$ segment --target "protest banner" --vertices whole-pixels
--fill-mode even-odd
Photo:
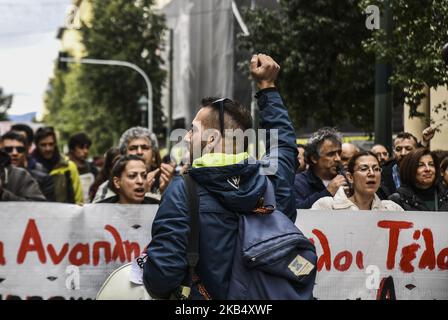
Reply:
[[[150,241],[152,222],[158,207],[153,205],[128,205],[98,204],[81,206],[50,203],[27,203],[7,202],[0,204],[1,223],[0,228],[0,299],[94,299],[101,286],[112,271],[136,258]],[[321,211],[299,210],[296,224],[315,244],[318,256],[318,272],[314,294],[317,299],[448,299],[448,214],[427,212],[403,213],[360,211]]]

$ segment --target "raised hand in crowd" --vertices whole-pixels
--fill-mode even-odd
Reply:
[[[256,54],[258,55],[253,55],[250,64],[250,70],[251,74],[257,85],[259,89],[264,89],[268,88],[275,87],[275,81],[277,77],[280,70],[280,66],[269,56],[264,54]]]
[[[430,126],[429,126],[422,131],[422,139],[421,143],[424,147],[428,147],[430,140],[434,137],[436,130],[437,129]]]
[[[347,186],[346,178],[345,177],[341,175],[338,175],[332,179],[327,187],[327,190],[332,194],[330,195],[334,196],[338,190],[341,186]]]
[[[172,163],[166,164],[168,163],[162,163],[160,167],[161,172],[160,176],[159,187],[160,192],[163,193],[166,188],[170,182],[175,172],[175,164],[171,162]]]

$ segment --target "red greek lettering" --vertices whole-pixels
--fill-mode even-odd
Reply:
[[[30,219],[27,224],[21,244],[19,248],[17,259],[18,265],[23,263],[28,252],[33,252],[33,251],[37,252],[38,257],[41,263],[46,263],[46,259],[45,250],[41,238],[40,234],[34,219]]]
[[[395,265],[395,257],[398,245],[399,234],[402,229],[408,229],[413,227],[413,223],[404,221],[393,221],[383,220],[378,222],[378,227],[382,228],[389,229],[389,244],[387,256],[387,261],[386,265],[389,270],[393,269]]]
[[[435,267],[436,263],[436,259],[434,247],[434,242],[432,233],[430,229],[423,229],[422,233],[425,243],[425,250],[422,255],[420,259],[419,266],[417,266],[421,269],[430,268],[428,269],[433,270]]]
[[[4,265],[6,264],[6,260],[4,256],[4,247],[3,242],[0,242],[0,265]]]
[[[445,249],[441,250],[437,257],[437,266],[442,270],[448,270],[448,258],[447,260],[448,254],[448,248],[443,248]]]
[[[105,230],[109,231],[112,235],[115,241],[115,245],[112,254],[112,260],[116,260],[118,257],[121,262],[125,262],[126,260],[125,252],[123,247],[123,243],[120,235],[116,229],[110,225],[105,225]]]
[[[99,264],[100,255],[100,251],[101,247],[103,249],[105,262],[106,264],[110,262],[111,260],[111,245],[109,242],[103,241],[99,241],[94,243],[93,248],[93,265],[95,265],[95,266]]]
[[[346,250],[337,254],[334,260],[334,265],[335,269],[342,272],[347,270],[350,268],[353,258],[352,254],[348,251]],[[344,259],[344,263],[342,265],[341,260]]]
[[[74,246],[69,255],[69,260],[72,265],[79,266],[85,264],[89,264],[90,262],[89,249],[89,245],[88,243],[82,244],[84,243],[79,243]]]
[[[326,270],[330,270],[331,268],[331,251],[329,245],[328,240],[324,233],[317,229],[312,229],[312,233],[316,235],[321,245],[323,251],[322,255],[318,258],[317,267],[318,271],[321,271],[324,265],[325,265]]]
[[[55,265],[58,265],[63,259],[66,255],[68,251],[69,247],[69,243],[65,243],[58,254],[51,243],[47,247],[47,251],[51,259]]]
[[[415,243],[410,245],[409,245],[402,248],[402,255],[400,261],[400,268],[403,272],[408,273],[410,273],[414,271],[414,266],[413,268],[412,262],[416,257],[416,253],[420,246],[420,245]]]

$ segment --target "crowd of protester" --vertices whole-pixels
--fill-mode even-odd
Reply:
[[[16,124],[7,132],[2,135],[0,141],[0,201],[44,201],[83,204],[88,203],[146,203],[158,204],[164,191],[174,175],[179,173],[167,154],[165,163],[161,158],[157,140],[153,133],[142,127],[133,127],[123,132],[117,147],[110,148],[104,155],[101,168],[88,160],[92,140],[84,133],[75,134],[69,139],[67,155],[62,155],[59,150],[56,133],[52,127],[41,127],[35,132],[26,124]],[[376,144],[369,150],[362,150],[352,143],[343,143],[342,135],[334,128],[324,127],[313,133],[306,144],[297,144],[297,167],[294,186],[296,209],[330,209],[377,210],[448,211],[448,151],[441,150],[429,151],[428,145],[435,132],[430,127],[423,132],[423,140],[419,142],[415,136],[407,132],[398,133],[393,140],[393,149],[390,154],[384,145]],[[139,195],[144,190],[144,196]]]

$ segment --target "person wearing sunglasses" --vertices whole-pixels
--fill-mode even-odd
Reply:
[[[31,157],[29,157],[28,151],[29,149],[27,140],[23,135],[16,131],[9,131],[2,136],[2,140],[3,146],[2,150],[8,154],[11,160],[11,166],[22,168],[28,171],[31,175],[38,183],[40,189],[48,201],[54,201],[54,185],[53,180],[46,170],[41,164],[37,162]]]
[[[64,158],[59,151],[56,134],[52,127],[41,127],[36,131],[34,139],[36,147],[31,156],[44,167],[49,173],[53,180],[55,193],[54,200],[55,202],[66,203],[83,204],[84,202],[83,194],[78,170],[75,163]]]
[[[313,204],[311,210],[363,210],[386,211],[404,211],[400,206],[392,201],[386,200],[381,200],[376,194],[381,182],[381,170],[380,163],[376,155],[368,151],[363,151],[355,154],[349,162],[346,175],[350,186],[348,194],[342,186],[333,197],[323,197]]]
[[[242,133],[252,133],[252,118],[249,109],[237,102],[227,98],[212,97],[203,99],[183,142],[188,146],[190,167],[186,173],[197,183],[199,199],[199,264],[196,271],[199,278],[192,290],[192,300],[207,296],[219,300],[227,297],[232,269],[232,263],[238,231],[239,214],[250,214],[268,211],[263,196],[270,182],[273,186],[277,209],[294,222],[296,218],[295,199],[292,191],[297,163],[297,152],[295,132],[286,108],[275,85],[280,67],[271,57],[263,54],[253,55],[250,64],[250,72],[259,90],[256,95],[260,112],[260,128],[279,134],[276,143],[266,139],[266,156],[259,162],[247,153],[249,143]],[[183,177],[175,176],[166,189],[152,226],[152,239],[147,248],[148,257],[144,266],[143,281],[148,292],[157,297],[167,297],[179,287],[186,275],[188,269],[186,255],[186,251],[190,229],[190,219],[188,198]],[[265,166],[273,163],[278,165],[271,171],[264,171]],[[205,290],[197,290],[200,285]]]
[[[440,162],[436,155],[432,152],[425,148],[420,148],[411,152],[404,157],[400,165],[400,175],[402,184],[394,194],[388,198],[397,203],[407,211],[448,211],[448,191],[440,180]]]
[[[45,197],[40,190],[38,184],[35,180],[25,169],[12,166],[10,156],[4,150],[2,141],[0,139],[0,201],[45,201]]]

